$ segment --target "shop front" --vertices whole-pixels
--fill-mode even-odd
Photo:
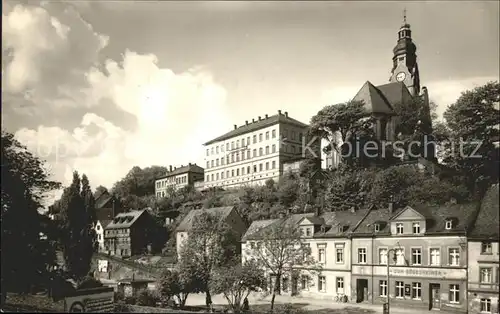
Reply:
[[[392,306],[403,307],[410,307],[422,310],[437,310],[450,311],[456,313],[467,312],[466,269],[411,267],[407,267],[391,266],[390,271],[389,282],[387,276],[387,270],[386,266],[353,266],[352,273],[352,286],[353,302],[367,302],[381,305],[387,302],[387,295],[389,295]]]

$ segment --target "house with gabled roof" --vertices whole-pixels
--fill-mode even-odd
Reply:
[[[467,232],[474,222],[478,207],[478,203],[457,204],[452,200],[449,204],[438,206],[413,205],[397,208],[390,203],[388,207],[371,206],[366,216],[352,232],[352,301],[357,303],[366,302],[378,304],[386,303],[389,295],[392,306],[413,307],[417,311],[436,309],[456,313],[465,313],[467,309]],[[388,262],[390,271],[389,282],[387,278]]]
[[[257,221],[252,223],[242,239],[242,255],[243,261],[252,257],[251,249],[257,245],[268,228],[273,228],[273,225],[286,222],[294,225],[300,230],[305,245],[309,247],[312,257],[321,267],[321,273],[313,277],[305,273],[290,278],[284,275],[280,284],[282,293],[322,299],[328,299],[332,300],[336,297],[345,297],[350,300],[350,259],[351,255],[350,250],[351,245],[350,235],[367,213],[367,210],[354,210],[339,212],[326,212],[321,214],[318,209],[315,213],[291,214],[277,219]]]
[[[154,236],[158,227],[155,220],[146,209],[117,214],[107,225],[104,229],[104,252],[119,257],[129,257],[135,255],[142,254],[150,250],[148,247],[152,244]]]
[[[239,213],[235,206],[223,206],[225,207],[206,208],[191,210],[181,221],[177,227],[175,231],[176,237],[176,246],[178,257],[182,247],[185,242],[188,238],[189,233],[192,229],[196,217],[203,213],[205,213],[219,217],[221,219],[237,234],[238,238],[241,238],[247,229],[247,226],[243,219]]]
[[[500,269],[499,246],[500,235],[499,228],[500,223],[499,188],[498,183],[489,188],[482,200],[480,209],[474,224],[471,228],[468,235],[468,295],[469,313],[498,313],[500,309],[499,302]]]

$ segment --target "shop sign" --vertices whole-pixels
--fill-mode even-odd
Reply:
[[[465,280],[466,276],[466,269],[440,268],[411,267],[397,267],[390,265],[390,276],[401,277],[426,278],[440,279],[461,280]],[[356,275],[371,275],[371,270],[367,267],[352,267],[352,273]],[[387,266],[373,266],[373,272],[375,276],[387,276]]]

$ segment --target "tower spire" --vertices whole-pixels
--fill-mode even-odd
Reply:
[[[406,18],[406,8],[404,8],[403,13],[403,21],[405,25],[407,21]]]

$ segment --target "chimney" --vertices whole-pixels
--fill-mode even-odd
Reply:
[[[288,112],[285,111],[285,116],[288,117]]]
[[[285,214],[282,212],[279,213],[279,218],[285,218]]]
[[[170,165],[169,168],[169,172],[172,172],[172,165]]]
[[[281,110],[278,110],[278,114],[281,115]]]
[[[290,206],[287,210],[287,214],[290,215],[292,214],[292,209]]]
[[[353,206],[350,208],[350,212],[352,213],[355,213],[356,211],[355,206]]]
[[[457,204],[457,200],[456,199],[452,197],[449,202],[451,204]]]
[[[135,273],[133,273],[132,276],[132,281],[135,281]]]
[[[321,215],[321,208],[318,206],[317,205],[315,212],[315,216],[318,217]]]
[[[394,205],[392,201],[390,203],[389,201],[388,208],[390,214],[391,212],[391,215],[394,211]]]
[[[247,121],[246,119],[245,124],[248,125],[248,120]]]
[[[189,166],[191,166],[191,163],[188,163]]]
[[[235,123],[234,127],[235,131],[237,129],[237,125]]]
[[[253,119],[252,117],[252,123],[256,122],[255,121],[254,117]]]
[[[268,119],[268,114],[265,114],[265,119]]]
[[[258,120],[261,121],[261,116],[260,117],[259,115]]]

